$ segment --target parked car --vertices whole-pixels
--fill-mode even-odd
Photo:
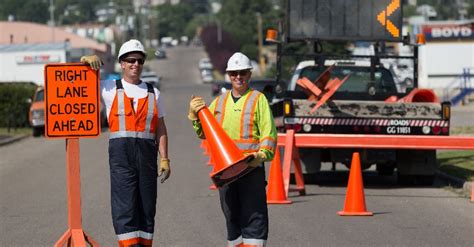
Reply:
[[[156,74],[155,72],[151,71],[144,71],[143,73],[142,71],[141,79],[142,81],[150,83],[157,88],[160,89],[161,83],[161,77]]]
[[[264,94],[270,103],[275,97],[282,96],[286,87],[286,82],[282,81],[278,82],[274,79],[269,78],[267,79],[251,79],[249,86],[254,89]],[[224,93],[229,90],[231,90],[232,86],[230,82],[222,81],[217,81],[213,83],[211,88],[212,92],[212,96],[216,96]]]
[[[203,58],[199,60],[199,62],[198,66],[200,70],[206,70],[204,69],[211,70],[213,69],[213,66],[209,59],[210,58]]]
[[[154,53],[157,59],[163,59],[167,58],[167,55],[165,50],[161,48],[159,48],[154,52],[156,53]]]
[[[205,70],[201,70],[201,78],[204,84],[205,83],[211,83],[215,80],[214,79],[213,75],[212,70],[208,69],[203,69]]]
[[[34,137],[37,137],[43,134],[44,134],[45,123],[44,94],[44,88],[40,85],[36,90],[32,99],[32,102],[29,111],[29,123],[33,130],[32,133]]]

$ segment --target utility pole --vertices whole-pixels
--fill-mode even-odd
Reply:
[[[50,18],[50,22],[52,38],[51,42],[54,43],[55,41],[55,29],[54,12],[54,5],[53,0],[50,0],[49,2]]]
[[[261,13],[259,12],[256,13],[257,20],[257,24],[258,40],[258,55],[260,72],[262,76],[265,74],[265,63],[263,55],[263,46],[262,27],[262,20]]]

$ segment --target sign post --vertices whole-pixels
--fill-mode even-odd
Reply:
[[[86,243],[94,247],[100,245],[84,232],[82,226],[81,198],[80,183],[80,160],[79,137],[97,137],[100,133],[99,78],[97,72],[93,70],[88,66],[81,63],[75,64],[69,64],[47,64],[45,67],[45,90],[46,94],[45,101],[45,116],[46,120],[45,133],[48,138],[66,138],[66,160],[68,203],[68,229],[55,244],[54,247],[69,246],[86,246]]]

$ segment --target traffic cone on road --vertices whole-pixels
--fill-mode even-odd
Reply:
[[[203,107],[198,113],[207,142],[212,159],[214,163],[214,169],[210,176],[216,186],[219,187],[232,182],[250,172],[253,168],[249,167],[247,163],[252,157],[246,157],[232,140],[225,132],[211,113],[207,107]]]
[[[278,146],[275,152],[275,156],[271,164],[269,176],[269,182],[267,192],[267,204],[291,204],[292,202],[287,199],[284,187],[283,178],[280,159],[280,154]]]
[[[360,161],[360,156],[358,152],[354,152],[353,154],[350,171],[349,178],[344,207],[343,211],[339,211],[338,214],[342,216],[372,216],[374,213],[367,211],[365,201],[364,189]]]

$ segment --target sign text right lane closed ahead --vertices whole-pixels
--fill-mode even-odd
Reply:
[[[98,136],[100,133],[99,79],[96,71],[91,69],[88,65],[78,63],[76,64],[49,64],[45,66],[45,90],[46,94],[45,101],[46,121],[45,132],[47,137],[61,137],[72,138]]]

